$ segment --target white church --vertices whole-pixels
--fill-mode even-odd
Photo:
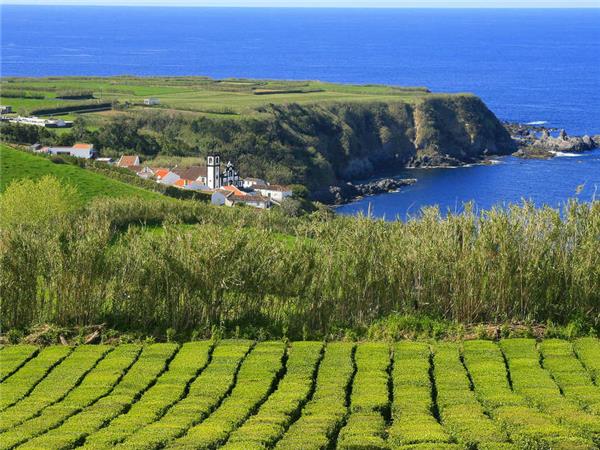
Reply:
[[[242,187],[243,183],[238,172],[230,161],[227,164],[221,173],[221,163],[219,155],[208,155],[206,169],[207,167],[206,184],[210,189],[219,189],[224,186],[229,186]]]

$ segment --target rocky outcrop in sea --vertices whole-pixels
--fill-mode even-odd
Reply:
[[[526,158],[549,158],[553,157],[558,153],[577,153],[592,150],[600,147],[600,135],[590,136],[586,135],[582,136],[569,136],[564,129],[549,128],[541,126],[517,124],[506,124],[507,128],[516,142],[519,148],[513,155]]]
[[[414,184],[417,180],[413,178],[405,179],[386,178],[366,183],[356,184],[349,182],[328,187],[327,189],[317,192],[313,195],[313,199],[326,204],[339,205],[344,204],[361,197],[369,195],[375,195],[395,191],[402,187]]]

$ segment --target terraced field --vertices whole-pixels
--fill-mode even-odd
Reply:
[[[231,450],[276,449],[408,449],[423,450],[468,449],[491,450],[526,449],[568,449],[583,450],[600,448],[600,340],[585,337],[574,342],[551,339],[540,342],[528,339],[431,344],[405,341],[393,344],[379,343],[262,342],[231,340],[142,345],[135,344],[37,348],[29,345],[5,346],[0,349],[0,449],[67,449],[81,447],[88,449],[202,449],[223,448]]]

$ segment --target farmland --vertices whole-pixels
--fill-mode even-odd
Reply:
[[[143,100],[149,96],[160,100],[160,109],[184,111],[202,115],[231,116],[257,114],[256,108],[272,103],[293,103],[304,104],[336,101],[349,102],[363,102],[392,100],[405,101],[417,101],[429,92],[423,88],[412,88],[375,85],[344,85],[314,81],[288,81],[231,79],[217,80],[201,77],[140,78],[128,77],[94,78],[62,77],[58,78],[5,78],[0,81],[5,96],[0,96],[0,103],[10,105],[18,112],[25,114],[41,109],[68,107],[110,102],[127,103],[138,109],[150,109],[143,106]],[[62,92],[83,92],[91,94],[92,99],[66,100],[60,97]]]
[[[154,193],[117,180],[111,179],[103,175],[92,172],[70,164],[55,164],[48,159],[11,148],[0,143],[0,170],[2,174],[0,178],[0,192],[4,191],[13,181],[27,179],[38,180],[45,176],[52,176],[63,183],[67,183],[77,188],[82,201],[86,202],[96,197],[134,197],[147,199],[160,198],[159,194]]]
[[[43,449],[159,449],[223,448],[228,449],[476,449],[485,450],[532,449],[598,449],[600,445],[600,341],[595,338],[582,338],[572,341],[553,339],[538,341],[527,339],[449,341],[349,342],[218,340],[188,342],[184,344],[164,343],[35,347],[31,345],[4,346],[0,351],[0,449]]]

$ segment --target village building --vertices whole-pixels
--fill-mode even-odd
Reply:
[[[174,185],[180,178],[180,176],[174,172],[169,170],[166,174],[159,179],[157,181],[162,184],[169,185]]]
[[[70,147],[43,147],[37,151],[41,153],[47,153],[53,155],[66,155],[86,159],[95,159],[98,154],[94,148],[93,144],[78,143]]]
[[[100,158],[96,158],[97,163],[98,162],[101,162],[107,164],[113,164],[113,159],[109,157],[98,157]]]
[[[178,174],[180,178],[185,180],[189,183],[198,182],[196,183],[207,184],[207,168],[200,166],[192,166],[188,168],[179,169],[175,168],[172,171]]]
[[[12,107],[13,106],[7,105],[0,105],[0,114],[10,114],[13,112]]]
[[[143,100],[144,105],[149,106],[159,105],[160,104],[160,100],[158,98],[150,97]]]
[[[116,166],[125,168],[135,166],[140,166],[140,160],[139,156],[135,155],[124,155],[119,158],[119,159]]]
[[[244,178],[242,181],[242,187],[246,188],[250,188],[256,185],[264,185],[268,184],[264,180],[257,178]]]
[[[37,126],[51,128],[68,128],[73,125],[73,121],[67,121],[60,119],[44,119],[36,117],[21,117],[20,116],[13,118],[9,119],[9,122],[12,123]]]
[[[238,195],[232,194],[227,197],[225,201],[225,206],[234,206],[237,204],[242,204],[253,207],[261,209],[266,209],[270,207],[270,200],[260,195],[253,194],[251,195]]]
[[[278,203],[284,200],[284,199],[293,195],[292,189],[286,186],[278,185],[255,185],[251,188],[256,191],[261,195],[270,199]]]

